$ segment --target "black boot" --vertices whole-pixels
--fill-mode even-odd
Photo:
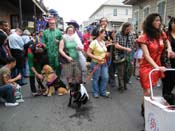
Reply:
[[[127,90],[127,84],[128,83],[124,82],[124,90]]]

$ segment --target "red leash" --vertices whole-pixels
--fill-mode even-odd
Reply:
[[[101,65],[99,61],[98,63],[94,68],[92,72],[87,76],[86,81],[90,80],[93,74],[99,67]],[[110,54],[108,53],[107,52],[105,57],[106,63],[105,61],[106,67],[108,65],[107,62],[108,61],[110,57],[109,58]]]
[[[87,76],[86,81],[90,80],[94,72],[99,68],[100,64],[99,62],[94,68],[92,72]]]

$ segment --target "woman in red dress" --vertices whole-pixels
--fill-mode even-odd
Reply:
[[[150,96],[150,92],[149,77],[149,73],[152,69],[156,68],[160,70],[160,71],[153,72],[151,78],[152,76],[152,81],[153,87],[156,86],[157,83],[160,78],[164,76],[163,72],[167,69],[163,66],[161,66],[160,58],[163,50],[164,48],[164,42],[167,42],[168,47],[167,49],[169,58],[172,53],[172,50],[169,42],[167,38],[165,33],[161,31],[161,17],[160,15],[156,13],[151,13],[153,14],[148,15],[143,23],[143,33],[137,40],[138,43],[140,44],[143,51],[143,56],[140,62],[140,82],[143,89],[143,95],[146,96]],[[144,107],[142,102],[142,116],[144,116]]]

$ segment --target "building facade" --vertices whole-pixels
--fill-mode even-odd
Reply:
[[[26,28],[31,27],[29,28],[34,28],[34,26],[36,22],[35,20],[43,14],[47,13],[47,10],[42,3],[37,0],[1,0],[0,9],[0,20],[4,20],[8,22],[10,26],[10,28]]]
[[[133,17],[132,21],[134,28],[135,31],[141,31],[141,26],[145,17],[149,14],[155,12],[159,13],[160,14],[162,18],[163,24],[167,25],[169,21],[169,16],[175,16],[175,10],[174,6],[175,4],[175,0],[126,0],[122,2],[125,4],[133,5]]]
[[[121,25],[123,22],[127,22],[132,20],[132,6],[130,5],[124,5],[123,3],[119,2],[117,4],[116,0],[109,0],[103,4],[90,16],[88,21],[84,22],[84,26],[87,26],[94,23],[98,22],[100,18],[104,17],[108,19],[108,26],[109,30],[116,29],[114,30],[118,30]]]

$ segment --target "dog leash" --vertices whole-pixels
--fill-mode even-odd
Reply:
[[[91,73],[86,77],[86,81],[90,80],[95,71],[99,68],[101,64],[99,62],[94,68],[92,71],[93,72],[89,72]],[[107,67],[107,64],[108,66],[107,61],[103,64],[106,64]]]
[[[99,62],[94,68],[92,72],[86,77],[86,81],[90,80],[95,71],[99,68],[100,64]]]
[[[94,68],[92,72],[86,77],[86,81],[90,80],[93,74],[100,66],[101,65],[99,61],[98,63]],[[104,64],[106,64],[106,66],[109,66],[111,64],[107,62],[110,61],[109,56],[110,55],[106,54],[105,59],[106,60]]]

